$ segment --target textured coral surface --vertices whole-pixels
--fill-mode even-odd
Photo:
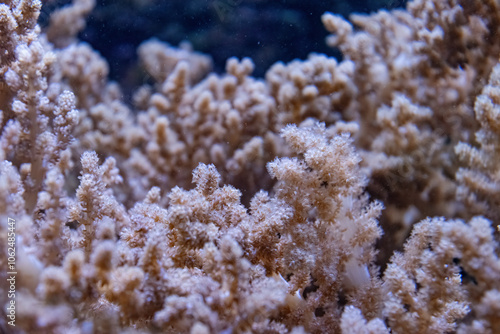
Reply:
[[[132,99],[125,99],[120,86],[110,80],[107,60],[77,37],[95,5],[94,0],[76,0],[51,14],[49,25],[42,29],[37,24],[42,5],[40,0],[4,0],[0,5],[0,326],[1,333],[355,333],[500,333],[500,3],[496,0],[412,0],[404,10],[380,11],[370,15],[352,15],[348,20],[329,12],[320,18],[329,34],[327,44],[342,51],[342,61],[313,53],[305,60],[274,64],[261,80],[252,76],[255,66],[250,58],[227,60],[225,74],[213,74],[211,57],[194,51],[188,43],[175,47],[155,39],[142,42],[136,53],[152,82],[135,88]]]

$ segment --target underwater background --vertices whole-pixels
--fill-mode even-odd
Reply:
[[[106,58],[110,66],[110,78],[119,82],[126,95],[148,76],[137,65],[137,48],[143,41],[154,37],[175,46],[184,41],[189,41],[195,50],[208,54],[213,58],[215,72],[222,73],[227,59],[233,56],[240,58],[251,57],[256,66],[253,75],[261,78],[270,66],[278,61],[288,62],[296,58],[305,59],[309,53],[316,52],[340,58],[340,53],[327,46],[324,40],[328,34],[323,25],[320,18],[323,13],[328,11],[348,17],[352,13],[369,13],[382,9],[404,8],[407,0],[283,0],[279,1],[247,0],[100,0],[88,18],[86,29],[79,34],[79,39],[90,44]],[[70,0],[45,0],[39,20],[42,26],[48,24],[48,18],[51,12],[60,7],[69,4]]]

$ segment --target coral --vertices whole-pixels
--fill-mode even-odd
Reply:
[[[395,254],[384,275],[385,287],[388,291],[389,298],[385,301],[384,312],[392,329],[397,332],[407,331],[416,332],[442,333],[457,330],[457,319],[465,320],[458,325],[458,331],[463,333],[480,332],[494,333],[499,330],[497,319],[491,317],[491,311],[497,308],[498,301],[492,296],[497,293],[500,262],[498,255],[498,243],[494,238],[490,222],[483,218],[475,217],[467,224],[462,221],[448,221],[438,218],[424,220],[415,226],[402,254]],[[464,318],[469,312],[473,317],[469,319]],[[487,312],[485,304],[489,305]]]
[[[464,164],[457,173],[457,179],[459,183],[458,195],[468,206],[471,214],[482,214],[492,219],[496,220],[500,219],[500,212],[498,208],[500,201],[498,190],[500,186],[498,163],[498,151],[500,140],[499,113],[500,95],[500,67],[497,63],[491,74],[488,85],[484,87],[480,95],[476,98],[475,109],[476,119],[481,124],[481,128],[476,132],[475,143],[469,143],[461,142],[455,147],[455,151]]]
[[[144,42],[137,51],[149,80],[135,90],[130,101],[124,98],[119,85],[108,80],[109,64],[90,46],[77,38],[95,1],[77,0],[52,14],[50,25],[42,31],[36,23],[42,3],[35,0],[13,0],[0,3],[0,304],[5,315],[13,297],[9,297],[12,246],[15,240],[16,296],[16,328],[2,315],[0,327],[5,332],[26,333],[495,333],[500,331],[499,188],[499,161],[500,9],[496,1],[413,0],[405,10],[382,11],[368,16],[353,15],[349,21],[328,12],[321,18],[330,35],[326,42],[342,51],[342,61],[313,53],[306,59],[274,64],[263,79],[252,77],[255,65],[250,59],[229,58],[224,75],[211,73],[212,60],[183,43],[177,48],[155,39]]]

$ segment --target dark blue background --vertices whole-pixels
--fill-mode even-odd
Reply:
[[[274,63],[279,60],[287,62],[296,58],[305,59],[310,52],[318,52],[338,57],[334,50],[328,48],[324,41],[327,33],[322,25],[320,17],[326,10],[346,16],[353,12],[368,13],[383,8],[391,9],[405,5],[406,0],[332,0],[326,1],[316,0],[172,0],[98,0],[97,7],[89,18],[87,28],[80,35],[80,39],[88,42],[109,61],[111,72],[111,78],[120,81],[124,87],[133,87],[143,74],[137,65],[136,52],[138,44],[154,36],[175,46],[183,40],[189,40],[195,49],[211,55],[214,60],[215,71],[222,72],[227,58],[233,56],[241,58],[246,56],[252,58],[256,65],[255,76],[263,76],[266,70]],[[67,0],[47,0],[46,12],[65,4]]]

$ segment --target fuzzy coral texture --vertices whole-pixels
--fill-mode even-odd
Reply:
[[[76,39],[94,5],[93,0],[78,0],[54,13],[46,32],[36,25],[41,6],[40,0],[5,0],[0,5],[0,303],[2,307],[0,327],[5,333],[478,333],[500,333],[500,88],[500,3],[496,0],[413,0],[405,10],[383,11],[367,16],[353,15],[349,21],[328,12],[321,18],[330,35],[327,42],[343,52],[342,62],[314,53],[306,60],[275,64],[262,80],[251,77],[254,66],[250,59],[228,59],[225,75],[211,74],[211,58],[192,51],[188,44],[175,48],[157,40],[145,41],[138,51],[144,67],[156,84],[138,87],[130,104],[122,100],[119,85],[108,81],[108,64],[98,53]],[[8,325],[8,248],[9,218],[16,220],[16,327]]]

